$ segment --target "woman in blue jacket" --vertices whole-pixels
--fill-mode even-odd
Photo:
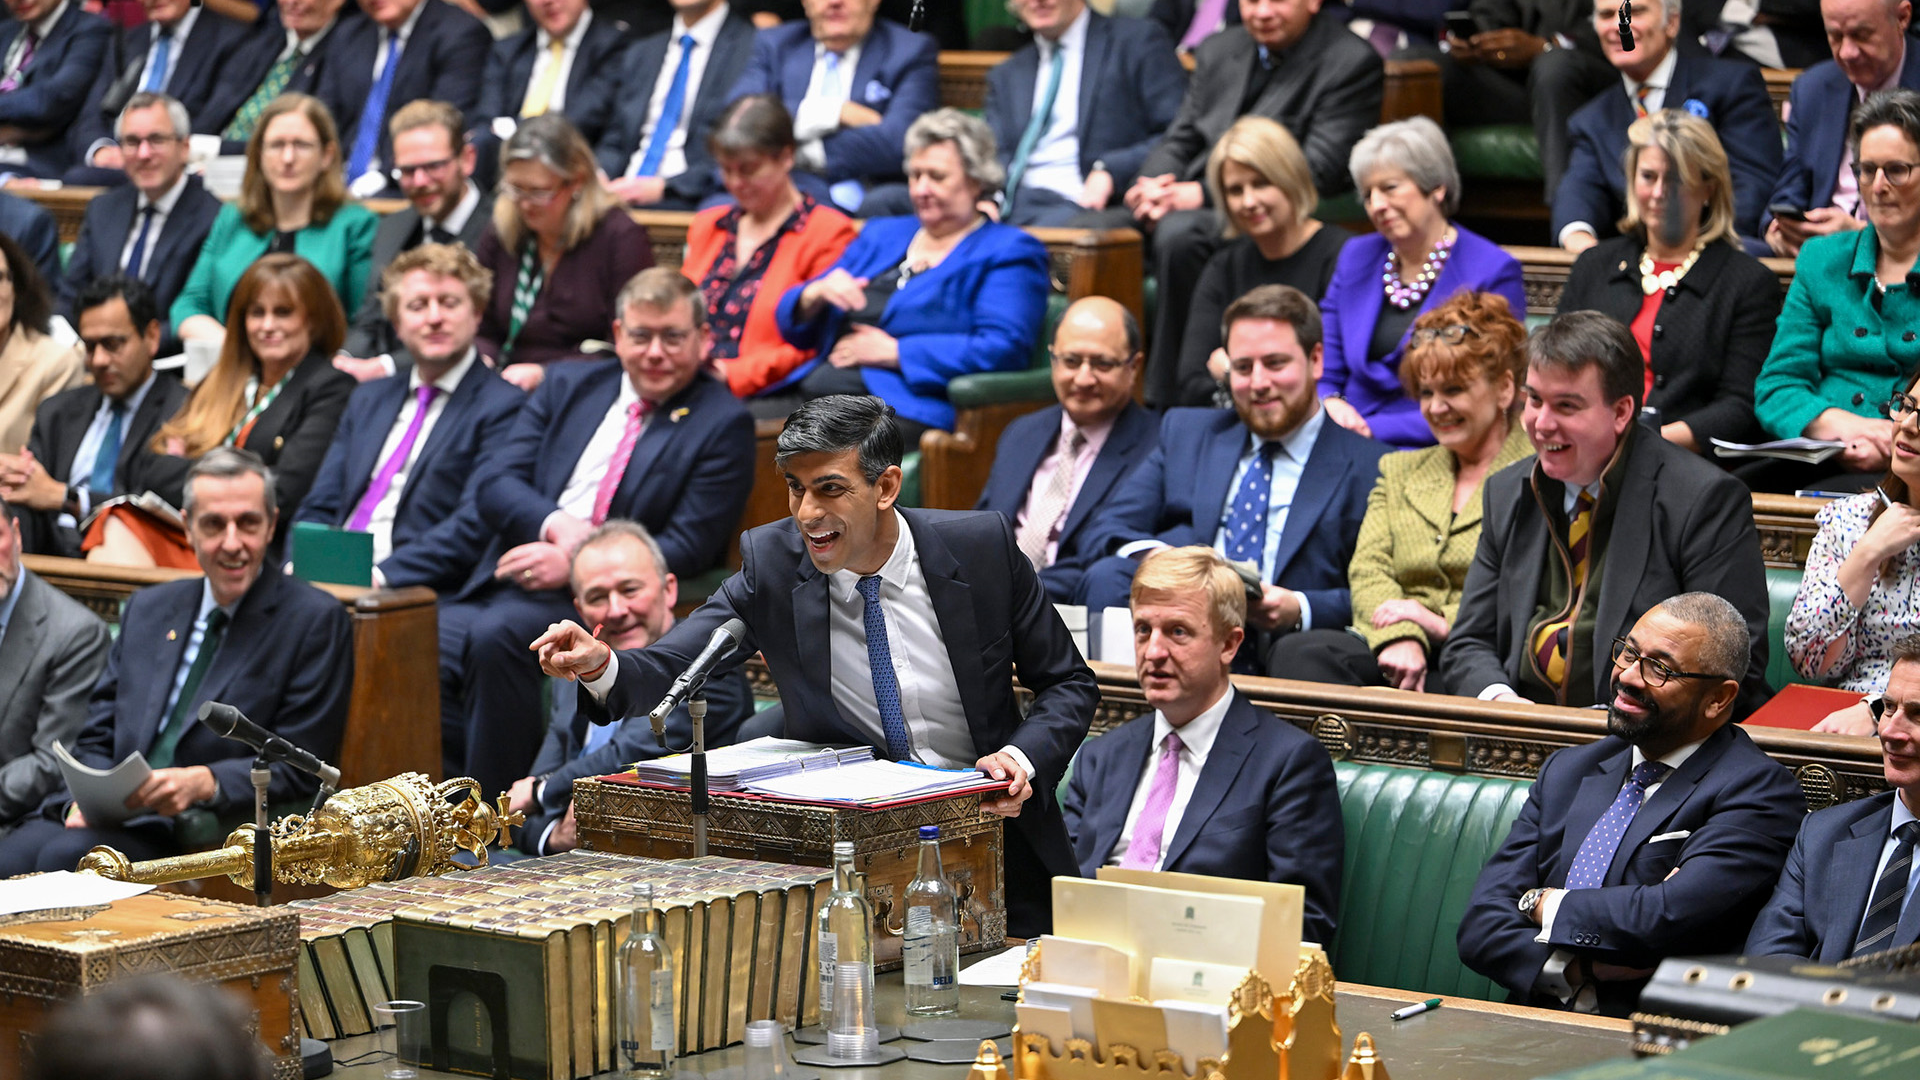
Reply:
[[[828,273],[785,292],[776,315],[782,335],[797,347],[815,350],[819,359],[796,370],[788,382],[803,399],[841,392],[878,395],[895,409],[910,448],[928,428],[951,429],[955,415],[946,387],[954,377],[980,372],[1025,370],[1041,331],[1048,297],[1048,261],[1045,246],[1022,230],[992,221],[980,207],[998,191],[1004,178],[990,129],[981,121],[954,109],[939,109],[917,119],[905,136],[906,170],[916,216],[870,220]]]

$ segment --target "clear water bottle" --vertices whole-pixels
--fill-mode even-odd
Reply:
[[[915,1016],[943,1016],[957,1014],[959,1002],[958,969],[958,907],[956,891],[944,875],[939,844],[939,826],[927,825],[919,829],[920,844],[917,874],[906,890],[903,939],[906,1004],[908,1013]]]
[[[617,1015],[619,1051],[616,1072],[627,1080],[664,1080],[672,1075],[676,1038],[674,969],[671,952],[663,937],[664,915],[655,908],[653,884],[642,883],[634,885],[634,912],[630,932],[621,949],[618,972],[619,1011]]]
[[[834,844],[835,887],[819,914],[818,958],[821,983],[821,1025],[827,1032],[829,1053],[838,1057],[869,1056],[878,1049],[878,1030],[874,1017],[872,911],[854,872],[854,844],[845,841]]]

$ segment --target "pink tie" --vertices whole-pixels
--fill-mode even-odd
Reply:
[[[1161,853],[1166,820],[1175,796],[1178,778],[1180,753],[1185,747],[1176,731],[1170,732],[1167,737],[1143,806],[1121,866],[1126,869],[1156,870]]]
[[[598,487],[595,498],[592,523],[597,526],[607,519],[612,500],[621,483],[645,419],[652,408],[652,403],[641,401],[629,405],[625,429]]]
[[[430,406],[440,389],[436,385],[426,384],[416,389],[417,405],[415,414],[397,446],[375,475],[348,524],[349,530],[360,531],[366,530],[376,508],[389,492],[395,478],[409,460],[422,429]]]
[[[1193,19],[1178,46],[1181,51],[1191,51],[1221,27],[1226,11],[1226,0],[1199,0]]]
[[[0,92],[10,92],[17,89],[24,80],[27,68],[32,59],[40,36],[31,28],[24,31],[23,47],[18,59],[18,64],[14,71],[0,82]]]

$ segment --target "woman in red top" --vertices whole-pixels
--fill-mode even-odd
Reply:
[[[699,213],[689,228],[682,273],[698,284],[706,299],[713,342],[712,363],[757,416],[783,417],[800,401],[797,395],[780,393],[790,375],[814,354],[786,343],[775,322],[780,297],[792,285],[812,279],[832,266],[855,236],[856,230],[846,215],[799,192],[790,179],[796,145],[790,116],[778,97],[753,94],[729,105],[709,137],[709,146],[734,205],[713,207]]]
[[[1727,156],[1710,124],[1686,112],[1671,108],[1633,122],[1624,166],[1629,179],[1628,210],[1620,223],[1621,235],[1584,251],[1574,263],[1558,311],[1596,310],[1628,324],[1646,362],[1646,407],[1656,413],[1660,433],[1671,442],[1710,455],[1710,439],[1749,443],[1765,438],[1753,414],[1753,383],[1772,345],[1782,295],[1777,275],[1741,249],[1733,228],[1732,187]]]

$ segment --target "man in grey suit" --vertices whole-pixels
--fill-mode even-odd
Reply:
[[[56,740],[72,743],[84,723],[88,698],[106,664],[110,640],[108,629],[100,619],[20,565],[21,538],[11,507],[0,501],[0,834],[11,830],[63,782],[51,748]]]
[[[423,100],[407,103],[388,122],[394,160],[393,175],[411,206],[383,217],[375,237],[368,281],[377,283],[393,258],[424,243],[459,243],[473,250],[490,216],[473,178],[477,153],[465,138],[462,112],[445,102]],[[335,365],[363,382],[396,373],[396,355],[405,358],[392,324],[386,317],[380,289],[370,287],[355,315]]]

